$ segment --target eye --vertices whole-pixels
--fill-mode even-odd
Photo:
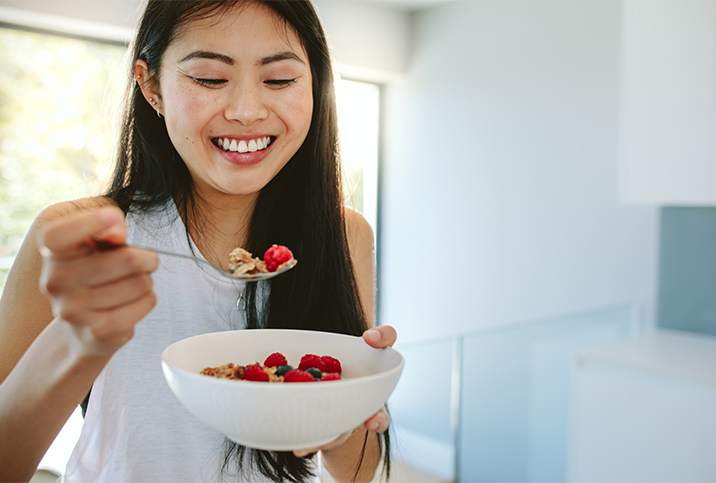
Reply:
[[[193,81],[200,85],[207,87],[218,87],[226,83],[228,81],[224,79],[208,79],[192,77]]]
[[[296,81],[295,77],[294,79],[274,79],[263,81],[267,84],[273,87],[286,87],[296,82]]]

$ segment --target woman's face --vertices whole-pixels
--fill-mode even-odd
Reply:
[[[219,15],[190,22],[182,28],[163,56],[158,89],[159,104],[157,108],[163,113],[170,138],[190,171],[196,187],[202,194],[255,195],[281,170],[301,146],[308,132],[312,115],[312,77],[306,52],[294,31],[269,9],[259,4],[250,3]]]

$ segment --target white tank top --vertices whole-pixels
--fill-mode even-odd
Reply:
[[[113,356],[93,385],[87,412],[81,435],[66,468],[65,483],[161,483],[220,481],[224,437],[198,420],[184,409],[170,390],[163,376],[160,360],[162,351],[173,342],[197,334],[245,327],[243,312],[237,309],[237,300],[244,288],[244,283],[225,278],[190,260],[159,255],[159,267],[153,275],[157,305],[136,327],[134,337]],[[127,216],[128,242],[191,255],[190,245],[199,258],[200,253],[192,241],[188,240],[185,227],[172,201],[164,210],[146,214],[131,214]],[[257,481],[255,476],[247,477],[244,481]]]

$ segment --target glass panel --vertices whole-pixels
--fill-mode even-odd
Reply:
[[[451,393],[454,375],[452,369],[454,350],[454,343],[452,339],[440,341],[432,341],[427,344],[396,346],[406,360],[405,367],[399,383],[389,401],[389,408],[391,412],[392,426],[395,432],[395,455],[397,459],[426,472],[447,479],[452,479],[454,475],[454,439],[451,418]]]
[[[463,350],[462,381],[458,467],[458,481],[473,482],[546,482],[565,481],[567,459],[571,354],[576,348],[603,342],[629,334],[632,326],[631,308],[623,307],[573,317],[503,329],[498,332],[465,336]]]

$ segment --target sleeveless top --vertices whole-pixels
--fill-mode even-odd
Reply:
[[[237,301],[245,287],[243,282],[227,279],[194,261],[160,255],[158,268],[152,276],[157,300],[155,308],[135,326],[135,336],[115,353],[94,383],[81,435],[67,465],[65,483],[140,483],[220,481],[225,437],[192,416],[177,400],[164,378],[160,363],[162,351],[175,341],[198,334],[246,327],[243,312],[239,310]],[[202,257],[190,238],[173,202],[169,202],[162,210],[127,216],[128,243]],[[257,481],[257,475],[245,477],[242,481]]]

